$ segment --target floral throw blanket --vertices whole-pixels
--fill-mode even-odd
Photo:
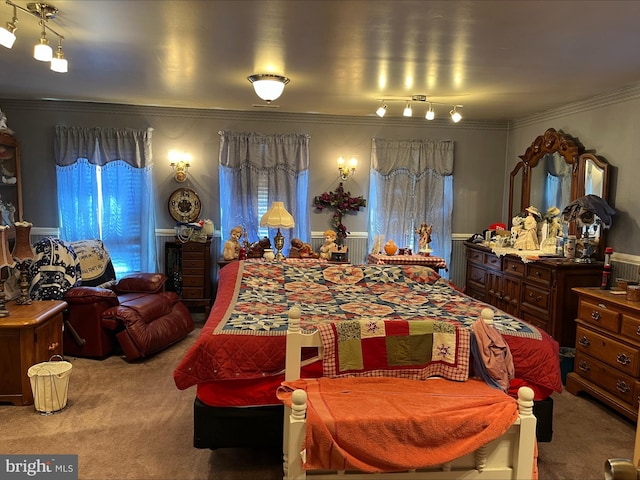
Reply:
[[[359,265],[320,263],[287,263],[241,262],[236,280],[234,300],[215,330],[216,334],[277,336],[286,334],[289,308],[298,304],[302,310],[301,324],[304,329],[313,330],[319,325],[353,319],[368,321],[393,320],[439,320],[457,323],[470,327],[487,305],[459,292],[430,268],[418,265]],[[502,334],[537,339],[542,339],[538,330],[512,316],[496,311],[493,324]]]

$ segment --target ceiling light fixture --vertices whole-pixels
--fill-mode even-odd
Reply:
[[[9,49],[11,49],[16,39],[15,31],[17,30],[17,25],[18,21],[17,14],[17,9],[15,5],[13,7],[13,16],[11,21],[7,21],[6,28],[4,27],[0,28],[0,45],[1,45]]]
[[[380,117],[383,117],[387,110],[386,102],[401,102],[405,103],[405,107],[403,111],[403,117],[411,117],[413,113],[413,103],[428,103],[428,108],[425,114],[424,118],[430,121],[435,119],[435,114],[434,105],[445,105],[451,107],[450,116],[454,123],[457,123],[463,118],[458,109],[463,108],[463,105],[428,101],[426,95],[413,95],[410,97],[398,97],[389,99],[389,96],[382,100],[382,105],[376,110],[376,114]]]
[[[425,117],[426,119],[431,121],[432,120],[435,118],[435,113],[433,109],[432,103],[429,103],[429,107],[427,112],[426,113]]]
[[[462,117],[460,113],[458,112],[457,111],[457,105],[454,105],[452,110],[450,112],[451,118],[454,123],[458,123],[461,119]]]
[[[54,18],[58,12],[57,8],[51,4],[39,2],[28,3],[26,8],[16,4],[11,0],[4,1],[13,8],[13,15],[12,20],[7,22],[5,28],[0,28],[0,45],[5,47],[11,49],[16,39],[15,33],[18,21],[17,14],[17,10],[37,19],[40,26],[42,26],[40,40],[34,45],[34,59],[41,61],[51,62],[51,69],[56,72],[64,73],[68,71],[68,63],[64,56],[61,42],[65,37],[49,26],[48,21]],[[58,47],[55,56],[47,38],[47,30],[57,36],[58,40]]]
[[[255,74],[248,77],[248,79],[253,85],[256,94],[263,100],[269,103],[280,97],[283,92],[285,86],[290,82],[290,78],[275,74]]]

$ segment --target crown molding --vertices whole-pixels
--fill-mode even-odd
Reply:
[[[612,91],[601,94],[575,102],[570,103],[560,107],[512,121],[509,126],[510,129],[546,122],[571,115],[596,110],[604,107],[623,103],[640,98],[640,84],[635,84]]]

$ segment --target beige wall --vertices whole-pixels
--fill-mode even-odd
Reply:
[[[428,122],[423,119],[334,117],[314,115],[293,115],[276,112],[234,112],[211,110],[195,110],[47,101],[0,100],[0,108],[7,114],[9,127],[13,129],[21,143],[22,157],[24,218],[38,227],[58,227],[53,146],[54,125],[59,124],[71,126],[153,128],[154,173],[157,191],[157,228],[173,228],[174,223],[168,213],[166,203],[170,193],[181,185],[175,182],[167,158],[167,151],[172,148],[190,151],[194,158],[186,184],[197,191],[203,203],[202,218],[210,218],[219,229],[218,190],[218,172],[219,130],[271,133],[305,133],[310,135],[309,209],[312,231],[322,231],[329,227],[329,213],[315,213],[311,206],[313,196],[337,187],[339,182],[336,160],[339,155],[358,155],[359,163],[355,176],[344,185],[353,194],[368,197],[371,138],[378,137],[401,139],[451,139],[455,140],[453,230],[457,233],[471,233],[485,229],[488,225],[500,220],[503,197],[505,154],[507,142],[507,124],[462,122],[456,125],[444,120]],[[367,208],[344,222],[351,232],[366,232],[369,213]]]

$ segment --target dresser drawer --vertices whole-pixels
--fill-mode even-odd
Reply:
[[[181,294],[182,298],[187,299],[198,299],[205,298],[204,294],[204,290],[202,287],[198,288],[194,287],[183,287],[182,290]]]
[[[633,347],[621,342],[600,334],[578,325],[576,339],[576,349],[585,353],[631,376],[638,376],[639,359],[638,350]]]
[[[198,252],[202,253],[203,252],[206,245],[207,244],[195,242],[188,242],[183,244],[182,245],[182,252]]]
[[[204,278],[202,275],[196,276],[189,276],[185,275],[184,274],[182,283],[183,287],[203,287],[204,285]]]
[[[538,288],[529,284],[523,284],[522,305],[523,307],[530,306],[545,312],[548,314],[550,306],[550,300],[551,298],[549,290]]]
[[[504,263],[504,269],[505,273],[508,273],[513,275],[520,276],[520,277],[524,275],[525,267],[524,263],[520,262],[520,261],[509,258],[505,258]]]
[[[640,343],[640,318],[623,314],[622,316],[621,331],[622,337],[636,343]]]
[[[577,351],[574,366],[574,371],[584,378],[597,385],[624,401],[630,404],[635,403],[634,394],[636,381],[633,377],[626,375],[611,367],[597,360],[582,352]]]
[[[526,281],[530,280],[547,286],[551,285],[552,271],[548,268],[543,267],[535,264],[536,263],[531,263],[527,265]]]
[[[203,265],[201,264],[194,267],[192,266],[187,267],[183,267],[182,272],[184,276],[191,275],[204,276],[204,272]]]
[[[476,250],[468,248],[466,250],[467,256],[467,260],[474,263],[483,264],[484,262],[484,256],[483,252]]]
[[[484,289],[486,282],[486,270],[478,267],[470,263],[468,266],[467,283],[471,283],[475,285],[479,289]]]
[[[201,273],[203,272],[204,264],[204,259],[200,258],[192,259],[184,257],[183,257],[182,261],[182,265],[183,269],[198,269],[200,274]]]
[[[578,318],[586,322],[599,326],[599,327],[610,331],[616,333],[620,332],[620,314],[614,310],[610,309],[604,304],[597,304],[580,298],[578,309]]]
[[[484,260],[483,262],[486,267],[493,270],[502,270],[502,261],[501,257],[488,253],[484,253]]]

